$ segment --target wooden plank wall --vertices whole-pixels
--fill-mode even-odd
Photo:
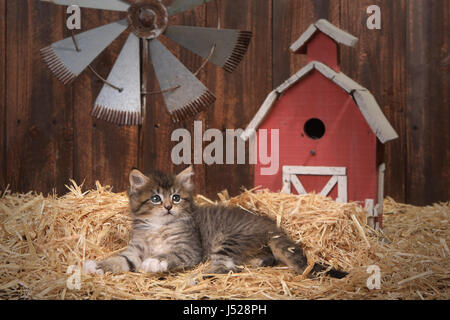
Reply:
[[[233,75],[208,64],[199,74],[199,79],[218,96],[214,107],[195,118],[203,121],[203,131],[209,128],[225,129],[244,128],[272,88],[277,86],[306,63],[305,56],[291,54],[288,48],[310,24],[320,18],[325,18],[361,39],[355,48],[341,48],[342,71],[372,91],[401,138],[387,145],[386,154],[387,167],[386,194],[399,201],[420,204],[449,200],[450,169],[449,164],[449,26],[450,0],[444,0],[217,0],[173,18],[170,23],[215,27],[219,13],[222,27],[254,31],[254,37],[244,61]],[[119,127],[91,118],[90,111],[102,84],[87,70],[72,86],[63,87],[40,61],[39,49],[70,35],[64,27],[66,15],[63,8],[35,0],[0,1],[0,191],[8,184],[13,191],[65,192],[65,185],[72,178],[90,188],[97,180],[114,187],[114,191],[123,191],[127,186],[127,174],[130,168],[180,170],[183,166],[174,166],[170,160],[171,150],[176,143],[169,140],[175,127],[165,112],[161,95],[149,95],[147,101],[147,118],[141,127]],[[195,165],[197,191],[212,197],[226,187],[232,195],[238,193],[241,186],[252,187],[252,167],[248,165]],[[82,9],[82,28],[87,30],[119,19],[124,14]],[[122,36],[92,64],[100,74],[107,76],[126,38]],[[203,60],[167,40],[166,44],[190,70],[197,70]],[[382,30],[366,29],[366,7],[373,4],[380,5],[382,12]],[[158,87],[150,67],[147,92],[157,91]],[[187,121],[180,126],[193,132],[193,121]]]
[[[6,186],[6,119],[6,74],[4,71],[0,71],[0,189]],[[5,70],[6,64],[6,0],[0,0],[0,70]]]

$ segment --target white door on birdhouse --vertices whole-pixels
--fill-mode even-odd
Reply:
[[[312,176],[310,175],[323,176],[331,176],[330,180],[326,184],[321,191],[320,194],[327,197],[337,183],[337,188],[338,195],[335,201],[342,202],[347,202],[347,182],[346,167],[330,167],[308,166],[283,166],[282,170],[283,174],[282,179],[282,193],[291,194],[291,184],[299,194],[305,194],[307,193],[299,177],[300,176],[305,175]]]

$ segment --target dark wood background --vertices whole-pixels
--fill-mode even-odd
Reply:
[[[324,18],[361,39],[355,48],[342,47],[341,64],[343,72],[371,90],[401,138],[386,145],[387,172],[385,193],[398,201],[420,204],[449,200],[450,167],[449,162],[449,48],[450,0],[219,0],[222,27],[254,31],[254,37],[244,61],[235,73],[230,75],[210,64],[198,76],[218,96],[214,107],[196,118],[204,121],[204,128],[244,128],[272,88],[277,86],[306,63],[305,57],[291,54],[288,47],[318,18]],[[169,142],[173,127],[163,105],[161,96],[151,96],[148,100],[146,122],[140,127],[119,127],[91,118],[90,111],[102,85],[88,70],[70,86],[65,87],[54,78],[40,60],[39,50],[69,35],[65,27],[65,8],[36,0],[0,1],[0,191],[9,183],[11,190],[66,193],[65,185],[71,177],[89,189],[98,180],[103,184],[111,185],[115,191],[125,191],[129,169],[135,166],[144,169],[181,170],[171,164],[170,153],[175,143]],[[198,192],[211,196],[226,188],[233,194],[238,193],[241,186],[251,187],[253,178],[251,165],[195,165]],[[218,22],[215,1],[174,18],[172,23],[215,27]],[[124,14],[82,9],[82,29],[86,30],[120,19]],[[125,40],[123,35],[93,63],[98,72],[106,77]],[[373,4],[380,5],[382,12],[382,30],[369,30],[366,26],[366,8]],[[174,44],[165,42],[189,69],[196,70],[201,64],[201,59]],[[150,80],[149,90],[157,90],[157,84]],[[192,130],[192,120],[181,125]]]

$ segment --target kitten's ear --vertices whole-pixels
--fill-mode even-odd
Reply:
[[[129,179],[130,185],[130,189],[133,191],[137,190],[141,188],[146,184],[149,182],[149,178],[146,176],[140,171],[136,169],[134,169],[130,172]]]
[[[194,189],[194,183],[192,177],[194,176],[194,172],[193,167],[191,164],[189,167],[184,170],[176,176],[176,181],[185,189],[191,193]]]

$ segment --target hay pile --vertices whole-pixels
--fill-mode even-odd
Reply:
[[[450,236],[448,225],[450,204],[446,203],[420,208],[396,203],[388,197],[384,204],[384,234],[377,233],[365,224],[365,217],[360,207],[354,203],[341,204],[318,195],[299,196],[249,191],[229,200],[224,192],[218,196],[229,205],[237,205],[254,213],[270,215],[293,239],[302,243],[310,261],[326,263],[351,272],[346,278],[338,280],[327,277],[311,280],[303,277],[284,267],[250,269],[244,266],[242,272],[203,279],[202,275],[206,264],[185,272],[169,274],[147,274],[129,273],[100,276],[81,275],[81,289],[68,289],[67,280],[74,273],[66,274],[70,265],[80,266],[85,259],[102,259],[126,246],[130,222],[125,194],[117,194],[97,183],[97,189],[83,192],[73,181],[69,193],[62,197],[37,195],[32,193],[14,194],[8,191],[0,192],[0,298],[5,299],[258,299],[449,299],[450,268],[448,243]],[[366,282],[370,275],[366,271],[369,265],[377,265],[381,270],[381,289],[367,289]],[[207,203],[212,201],[199,195],[198,203]]]

